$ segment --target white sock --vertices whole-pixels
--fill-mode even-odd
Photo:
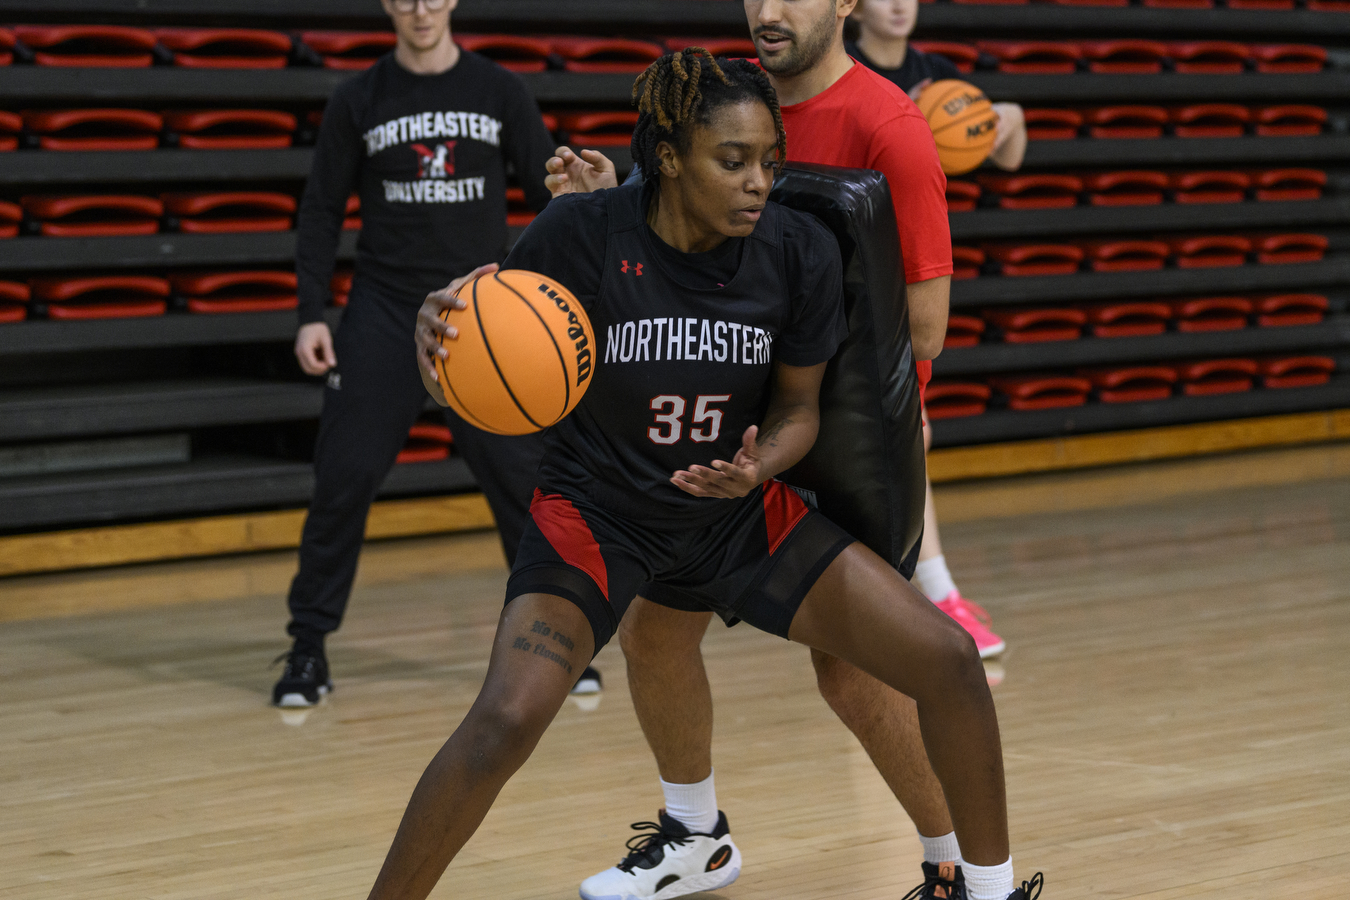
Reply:
[[[1014,891],[1013,868],[1010,857],[1003,865],[989,867],[985,867],[964,863],[962,867],[970,900],[1004,900]]]
[[[705,780],[690,784],[676,784],[660,781],[665,801],[665,810],[668,815],[680,822],[694,833],[711,833],[717,825],[719,815],[714,783],[714,775],[710,774]]]
[[[944,862],[950,862],[961,863],[961,858],[959,845],[954,831],[938,837],[927,837],[921,834],[919,836],[924,852],[924,861],[934,865]]]
[[[930,559],[921,561],[917,564],[913,580],[922,592],[935,603],[943,600],[957,589],[946,563],[944,555],[939,555]]]

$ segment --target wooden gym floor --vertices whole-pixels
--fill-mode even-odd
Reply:
[[[1044,869],[1047,898],[1329,898],[1345,895],[1350,863],[1350,444],[945,487],[938,493],[949,560],[966,593],[986,604],[1010,649],[994,673],[1008,769],[1015,860],[1022,878]],[[295,562],[291,552],[0,581],[0,898],[361,898],[366,895],[416,777],[477,692],[506,574],[491,534],[379,543],[369,547],[347,625],[330,644],[338,691],[319,710],[286,716],[266,706],[273,657],[284,649],[282,597]],[[919,849],[910,826],[861,751],[815,693],[806,651],[751,630],[714,625],[704,646],[718,706],[716,757],[719,793],[747,862],[739,882],[713,896],[734,900],[897,899],[917,881]],[[436,891],[439,898],[575,898],[578,879],[618,860],[629,822],[652,818],[660,799],[651,762],[630,710],[621,655],[611,646],[598,657],[608,688],[593,712],[569,704]]]

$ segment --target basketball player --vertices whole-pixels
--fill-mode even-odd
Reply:
[[[926,86],[937,80],[964,77],[952,62],[942,55],[925,53],[908,44],[918,16],[918,0],[860,0],[851,20],[858,26],[857,44],[846,44],[851,56],[896,84],[915,100]],[[967,625],[985,658],[996,655],[1007,649],[1004,641],[990,629],[988,616],[980,606],[966,599],[957,588],[943,554],[931,486],[927,482],[923,539],[914,576],[915,583],[937,605]],[[1021,167],[1028,142],[1023,110],[1019,104],[1003,102],[992,104],[998,115],[996,138],[988,160],[999,168],[1013,172]],[[931,447],[932,431],[925,414],[924,429],[925,452]]]
[[[806,505],[774,476],[802,458],[816,437],[820,378],[844,335],[841,263],[833,236],[815,220],[767,201],[787,146],[776,97],[762,71],[746,61],[716,63],[703,51],[684,51],[655,62],[635,85],[640,117],[632,143],[646,182],[554,200],[520,239],[505,265],[535,271],[569,286],[590,314],[597,341],[631,323],[651,337],[634,354],[597,346],[597,367],[587,393],[571,416],[549,430],[531,517],[512,573],[484,688],[469,713],[422,775],[370,897],[423,899],[477,826],[506,780],[524,762],[563,701],[575,673],[610,638],[643,582],[661,581],[725,616],[848,658],[917,700],[927,749],[942,780],[968,857],[992,875],[989,897],[1024,899],[1041,879],[1014,889],[1008,850],[1001,755],[994,708],[973,641],[884,562]],[[456,336],[438,314],[463,303],[443,293],[429,297],[419,316],[418,341],[424,379],[435,392],[433,356],[450,357],[438,338]],[[729,847],[706,864],[711,872],[731,864]],[[626,262],[646,260],[641,276]]]
[[[369,507],[423,407],[426,395],[408,360],[417,308],[427,292],[483,263],[503,259],[507,242],[505,167],[513,163],[533,207],[542,208],[550,198],[539,181],[553,145],[538,108],[518,78],[482,56],[460,50],[452,40],[449,17],[456,0],[382,0],[397,33],[397,48],[367,71],[340,85],[327,107],[298,219],[297,267],[301,310],[294,352],[306,374],[328,376],[315,455],[315,491],[303,531],[299,570],[289,592],[291,649],[271,700],[277,706],[312,706],[332,687],[323,641],[340,624],[352,587]],[[537,438],[503,438],[481,432],[446,411],[457,449],[470,465],[495,515],[508,561],[513,558],[526,517],[540,448]],[[323,318],[348,196],[359,191],[363,222],[350,298],[336,342]]]
[[[779,94],[794,161],[881,170],[890,184],[902,245],[915,358],[922,361],[938,354],[945,333],[951,262],[945,186],[929,127],[910,99],[891,83],[849,59],[842,38],[844,22],[855,5],[849,0],[744,0],[761,63]],[[653,843],[667,848],[708,841],[719,820],[711,756],[712,700],[698,645],[712,617],[707,612],[693,612],[666,588],[658,596],[637,600],[620,630],[635,710],[657,762],[666,809]],[[962,886],[961,852],[940,786],[925,755],[913,702],[848,664],[815,649],[812,654],[822,695],[862,744],[916,826],[924,851],[924,897],[953,896]],[[653,866],[636,853],[582,883],[582,896],[647,900],[681,895],[675,885],[658,886],[670,875],[684,875],[688,861],[684,855],[668,852]],[[600,154],[563,149],[550,164],[549,186],[557,193],[614,184],[611,164]],[[984,628],[974,615],[954,616],[980,645]],[[860,534],[862,542],[883,551],[884,535]],[[927,363],[919,362],[919,375],[926,382]]]

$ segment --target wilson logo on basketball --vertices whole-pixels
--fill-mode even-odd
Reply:
[[[567,337],[575,342],[577,374],[576,384],[581,385],[588,379],[591,372],[591,352],[586,334],[579,318],[566,299],[544,284],[540,284],[537,289],[548,296],[555,304],[559,310],[567,314],[568,327]]]
[[[643,264],[639,262],[630,265],[627,260],[622,260],[621,272],[625,274],[632,270],[637,277],[642,275]]]

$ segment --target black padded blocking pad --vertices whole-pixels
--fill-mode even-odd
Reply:
[[[845,275],[845,310],[850,333],[828,365],[822,386],[820,433],[808,456],[779,478],[816,494],[821,512],[852,535],[861,539],[908,578],[912,575],[922,531],[926,484],[919,389],[909,329],[903,264],[891,195],[884,176],[875,171],[790,163],[775,184],[770,198],[788,207],[814,214],[834,233],[840,245]]]

